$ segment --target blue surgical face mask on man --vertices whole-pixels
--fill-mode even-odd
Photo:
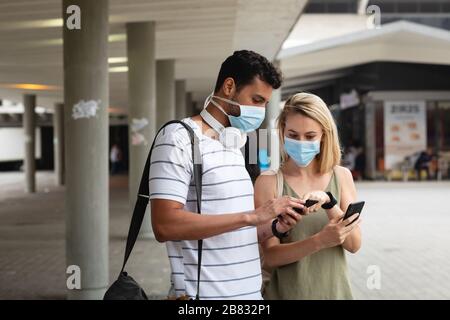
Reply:
[[[316,155],[320,153],[320,140],[312,141],[301,141],[289,138],[285,136],[284,139],[284,146],[285,150],[289,156],[293,159],[296,164],[301,167],[307,167],[312,161]]]
[[[234,101],[224,98],[217,96],[212,96],[210,101],[229,118],[230,123],[232,127],[239,129],[244,132],[249,132],[254,131],[259,128],[263,121],[265,117],[265,107],[261,107],[248,105],[242,105]],[[236,116],[228,115],[218,103],[213,100],[214,98],[218,99],[233,105],[239,106],[240,110],[240,115]]]

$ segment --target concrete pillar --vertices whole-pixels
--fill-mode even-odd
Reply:
[[[279,141],[278,134],[276,128],[276,120],[280,112],[281,94],[281,88],[272,91],[272,96],[267,106],[266,113],[266,120],[268,132],[269,146],[270,168],[272,170],[278,169],[280,164],[280,160]]]
[[[36,117],[35,115],[36,97],[34,94],[25,94],[23,102],[24,108],[23,121],[25,144],[24,170],[25,172],[25,191],[28,193],[34,193],[36,190],[35,173],[36,169],[35,164],[35,127]]]
[[[365,144],[364,148],[366,160],[365,173],[366,177],[370,179],[376,179],[376,116],[376,102],[372,101],[367,101],[364,106],[365,114]]]
[[[200,113],[203,107],[204,102],[194,101],[192,103],[191,111],[192,110],[191,114],[194,115],[196,115]]]
[[[76,278],[78,270],[81,277],[81,287],[77,290],[76,281],[72,281],[74,286],[68,286],[68,299],[102,299],[109,283],[108,251],[109,237],[109,201],[108,138],[109,134],[108,121],[109,92],[108,73],[108,0],[63,0],[63,18],[69,17],[66,11],[69,5],[78,5],[81,13],[81,28],[72,30],[64,26],[63,31],[65,125],[67,125],[65,132],[66,202],[66,261],[68,269]],[[67,284],[71,283],[68,278]]]
[[[186,81],[184,80],[176,80],[175,86],[176,94],[176,119],[182,119],[186,117],[187,117],[187,106],[186,101],[187,103],[186,94]]]
[[[156,87],[157,93],[156,98],[157,112],[157,126],[158,128],[168,121],[176,119],[175,118],[175,61],[172,59],[166,59],[164,60],[158,60],[156,64],[156,74],[157,80]]]
[[[155,22],[137,22],[126,24],[127,36],[128,72],[129,100],[129,152],[130,156],[129,181],[129,200],[131,213],[134,208],[140,181],[149,150],[155,134],[156,122],[156,74],[155,51]],[[153,234],[151,224],[150,215],[147,211],[139,235],[142,238],[152,238]]]
[[[186,107],[186,117],[189,117],[194,115],[195,114],[193,108],[194,110],[194,105],[192,96],[192,92],[186,92],[186,101],[185,99]]]
[[[53,121],[54,135],[53,144],[54,142],[54,166],[56,182],[56,185],[60,186],[64,184],[64,104],[60,103],[56,103],[54,107]]]

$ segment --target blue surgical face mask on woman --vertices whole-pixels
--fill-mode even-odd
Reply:
[[[316,155],[320,153],[320,140],[310,141],[301,141],[289,138],[285,136],[284,139],[284,148],[287,153],[294,161],[298,166],[303,167],[307,167],[312,161]]]

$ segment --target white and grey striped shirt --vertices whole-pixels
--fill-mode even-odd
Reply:
[[[257,232],[256,227],[245,227],[234,231],[205,239],[203,243],[200,294],[200,299],[261,299],[261,271],[258,247]],[[203,135],[199,126],[191,118],[185,118],[184,122],[192,127],[199,138],[203,167],[202,212],[209,215],[248,211],[254,209],[253,186],[249,175],[245,167],[245,162],[241,150],[227,149],[218,141]],[[150,175],[150,198],[173,200],[182,203],[187,211],[196,212],[196,196],[193,181],[193,169],[192,154],[188,132],[179,124],[171,124],[161,131],[156,140],[151,160]],[[172,271],[171,276],[172,288],[177,296],[186,295],[194,297],[196,293],[197,281],[197,241],[181,240],[177,241],[168,241],[166,245]]]

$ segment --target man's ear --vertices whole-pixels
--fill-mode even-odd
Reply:
[[[234,95],[236,90],[236,86],[233,78],[229,77],[225,79],[222,87],[224,95],[228,97],[230,97]]]

